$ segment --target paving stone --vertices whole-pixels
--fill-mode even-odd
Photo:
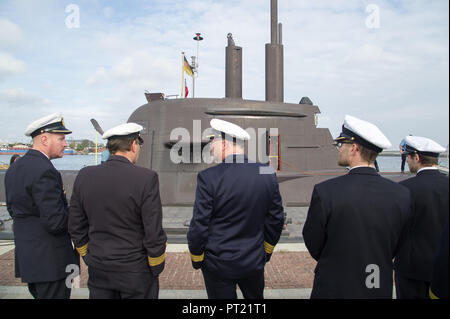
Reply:
[[[282,252],[275,252],[270,262],[266,264],[265,271],[265,288],[270,289],[303,289],[312,287],[316,262],[311,258],[308,252]],[[188,252],[168,252],[166,255],[166,263],[165,268],[159,277],[160,285],[160,289],[165,290],[204,290],[205,288],[201,270],[193,270]],[[0,256],[0,286],[24,286],[20,279],[14,277],[14,249]],[[88,272],[87,266],[81,260],[80,275],[80,288],[87,288]]]

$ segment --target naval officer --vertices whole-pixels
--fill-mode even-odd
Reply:
[[[211,145],[211,151],[218,165],[199,172],[193,214],[187,236],[193,267],[202,270],[208,297],[212,299],[236,299],[236,284],[240,287],[244,297],[248,299],[262,299],[264,286],[264,265],[270,258],[282,232],[284,217],[281,197],[276,176],[274,170],[263,164],[249,161],[244,154],[243,145],[244,141],[249,139],[249,134],[240,127],[232,123],[213,118],[210,123],[213,134]]]
[[[429,289],[433,276],[433,262],[438,250],[441,236],[447,218],[449,214],[449,178],[437,169],[439,154],[445,151],[445,148],[429,138],[414,136],[408,136],[404,138],[406,146],[407,162],[411,172],[417,175],[399,183],[410,190],[414,206],[412,217],[408,225],[406,241],[401,247],[395,260],[395,278],[397,297],[403,299],[428,298]]]
[[[13,220],[13,225],[15,248],[15,277],[21,277],[22,282],[28,283],[28,288],[33,297],[37,299],[70,299],[71,288],[66,286],[66,267],[70,265],[79,266],[79,256],[73,248],[68,231],[68,206],[60,173],[53,166],[50,160],[62,157],[66,145],[65,135],[72,132],[65,127],[63,119],[59,113],[55,113],[35,121],[28,126],[25,132],[25,136],[31,136],[33,140],[33,146],[20,160],[15,162],[7,171],[5,177],[5,182],[7,209]]]
[[[83,168],[76,178],[70,203],[69,231],[76,248],[88,266],[89,275],[88,284],[91,299],[157,299],[159,291],[159,274],[163,271],[165,264],[166,235],[162,227],[162,207],[160,197],[158,176],[156,172],[136,165],[143,142],[139,132],[144,128],[136,123],[126,123],[110,129],[103,134],[103,139],[107,139],[107,147],[111,155],[107,161],[99,165]]]
[[[411,202],[409,190],[405,187],[380,176],[372,165],[381,150],[391,146],[390,142],[375,125],[352,116],[345,116],[342,132],[335,141],[339,150],[338,165],[349,166],[350,170],[346,175],[331,179],[315,185],[303,232],[304,241],[311,255],[317,262],[311,298],[392,298],[393,286],[393,261],[405,225],[411,212]]]

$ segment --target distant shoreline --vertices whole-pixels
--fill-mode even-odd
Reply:
[[[391,150],[386,150],[388,151],[383,151],[377,156],[396,157],[394,156],[400,157],[401,155],[399,151]],[[89,156],[95,155],[95,152],[89,152],[91,153],[83,152],[77,152],[75,153],[65,153],[64,156],[69,155],[91,155]],[[445,151],[438,156],[441,158],[447,158],[448,156],[448,151]],[[1,153],[0,151],[0,155],[13,155],[11,154]],[[97,152],[97,155],[101,155],[103,153],[101,152]],[[22,153],[18,155],[23,155],[26,153]]]
[[[392,157],[396,156],[400,157],[401,155],[399,151],[383,151],[377,156],[392,156]],[[439,157],[442,158],[447,158],[448,156],[448,151],[445,152],[440,154]]]

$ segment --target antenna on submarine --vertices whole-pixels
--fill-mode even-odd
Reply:
[[[192,66],[194,74],[193,78],[192,76],[193,82],[193,93],[192,95],[194,99],[195,97],[195,77],[198,77],[198,69],[199,51],[199,44],[203,39],[203,37],[201,37],[201,33],[196,33],[196,36],[193,38],[196,42],[197,40],[197,52],[196,56],[191,56],[192,62]]]
[[[270,14],[271,20],[270,24],[271,36],[271,42],[267,44],[265,48],[266,56],[266,69],[265,67],[266,74],[265,78],[266,86],[266,101],[283,102],[284,100],[284,51],[282,41],[282,24],[278,22],[278,0],[271,0],[270,5]]]

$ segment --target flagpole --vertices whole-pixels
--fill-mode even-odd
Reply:
[[[192,97],[195,98],[195,71],[194,72],[193,70],[192,83]],[[196,66],[194,63],[194,70],[195,70]]]
[[[195,72],[194,72],[192,77],[193,81],[193,97],[195,97],[195,73],[199,74],[198,73],[198,68],[199,46],[199,40],[196,40],[197,42],[197,52],[196,61],[194,66],[195,68]],[[197,36],[197,39],[199,38],[199,33]]]
[[[95,151],[95,164],[96,166],[98,162],[97,158],[98,148],[97,144],[98,146],[98,133],[96,130],[96,136]]]
[[[203,40],[203,37],[201,37],[201,33],[196,33],[196,36],[193,38],[196,42],[197,40],[197,55],[195,61],[193,76],[192,75],[193,83],[193,97],[195,97],[195,78],[196,74],[198,77],[198,70],[199,52],[199,42]]]
[[[181,88],[181,96],[183,99],[184,95],[184,52],[182,52],[182,71]]]

